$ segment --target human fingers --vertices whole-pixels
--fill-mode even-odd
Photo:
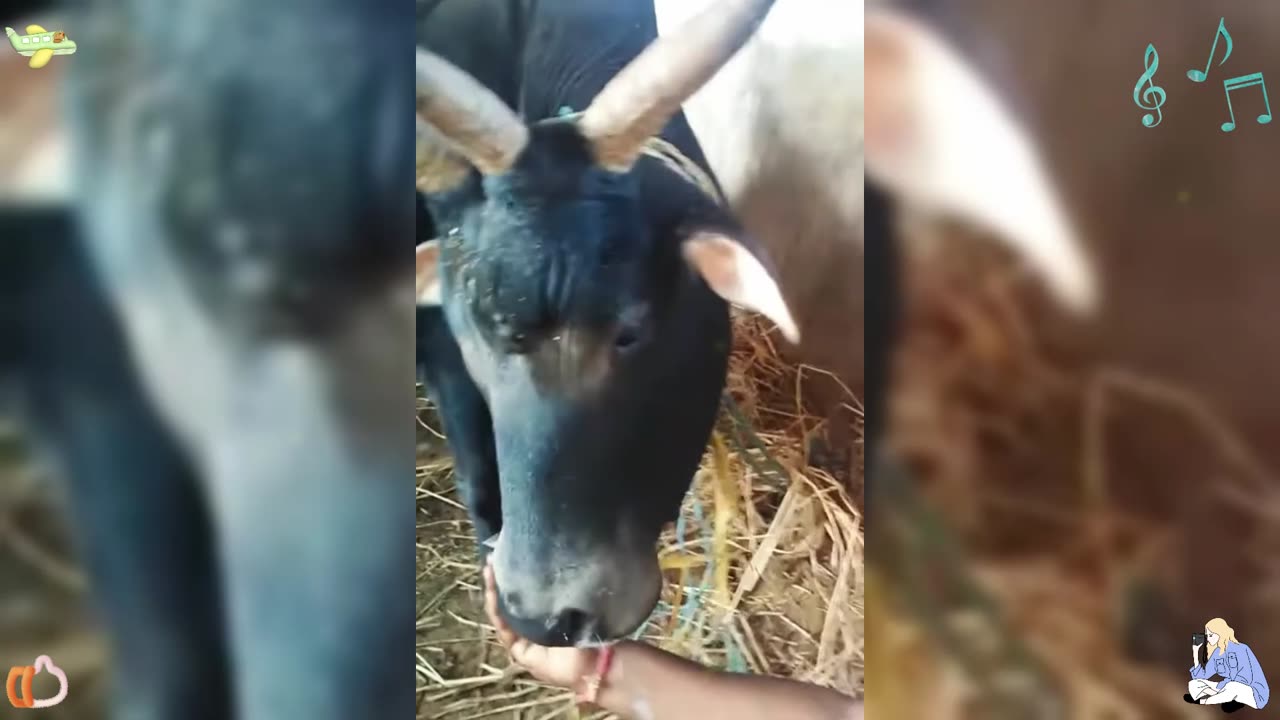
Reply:
[[[509,656],[514,663],[526,669],[538,679],[551,684],[567,687],[574,681],[573,669],[565,666],[565,658],[553,655],[554,649],[536,644],[524,638],[517,638],[509,649]]]
[[[485,611],[498,636],[499,641],[510,651],[513,646],[519,639],[502,618],[498,610],[498,599],[493,567],[487,562],[483,570],[485,589]]]
[[[509,647],[509,653],[513,661],[525,667],[537,667],[545,658],[545,648],[534,644],[522,637],[517,637]]]

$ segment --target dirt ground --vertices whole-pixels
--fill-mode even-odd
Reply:
[[[417,529],[417,587],[418,609],[416,627],[418,653],[427,653],[425,659],[444,679],[485,675],[484,664],[492,661],[482,628],[466,624],[482,622],[480,584],[478,564],[461,565],[457,559],[473,555],[474,540],[471,524],[464,509],[449,494],[444,501],[419,503]],[[445,441],[420,424],[418,466],[430,468],[436,461],[448,458]],[[430,685],[420,668],[418,673],[419,699]],[[437,717],[427,705],[419,701],[419,717]],[[425,410],[422,420],[429,426],[438,424],[433,413]]]

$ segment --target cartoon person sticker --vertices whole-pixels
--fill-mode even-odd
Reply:
[[[1255,709],[1264,708],[1269,698],[1269,687],[1257,658],[1249,646],[1238,641],[1232,628],[1221,618],[1214,618],[1205,623],[1205,634],[1193,637],[1191,677],[1184,700],[1190,703],[1210,705],[1222,705],[1225,712],[1233,712],[1245,706]]]

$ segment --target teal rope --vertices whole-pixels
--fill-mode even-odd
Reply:
[[[752,466],[757,475],[776,489],[784,489],[790,482],[790,475],[772,455],[756,433],[732,397],[726,392],[722,397],[723,417],[730,443],[741,457]],[[675,530],[677,547],[682,554],[694,546],[709,547],[713,541],[713,528],[706,522],[705,509],[699,497],[691,490],[688,503],[678,516]],[[687,587],[680,607],[669,609],[677,615],[681,627],[687,628],[696,623],[695,617],[702,608],[706,597],[711,591],[716,569],[716,557],[711,557],[695,587]],[[745,651],[728,628],[721,627],[716,635],[726,654],[726,670],[736,673],[748,673],[752,670],[746,661]],[[690,513],[701,535],[695,540],[687,540]],[[665,614],[667,608],[664,604],[660,606]]]

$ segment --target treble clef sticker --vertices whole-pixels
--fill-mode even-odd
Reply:
[[[1144,65],[1145,69],[1135,85],[1133,93],[1134,103],[1144,110],[1154,110],[1156,114],[1147,113],[1142,118],[1142,122],[1145,127],[1154,127],[1162,122],[1162,114],[1160,109],[1166,101],[1166,94],[1163,88],[1154,84],[1153,78],[1159,67],[1159,59],[1158,54],[1153,44],[1149,44],[1146,49],[1144,57]],[[1144,82],[1148,86],[1143,89]]]

